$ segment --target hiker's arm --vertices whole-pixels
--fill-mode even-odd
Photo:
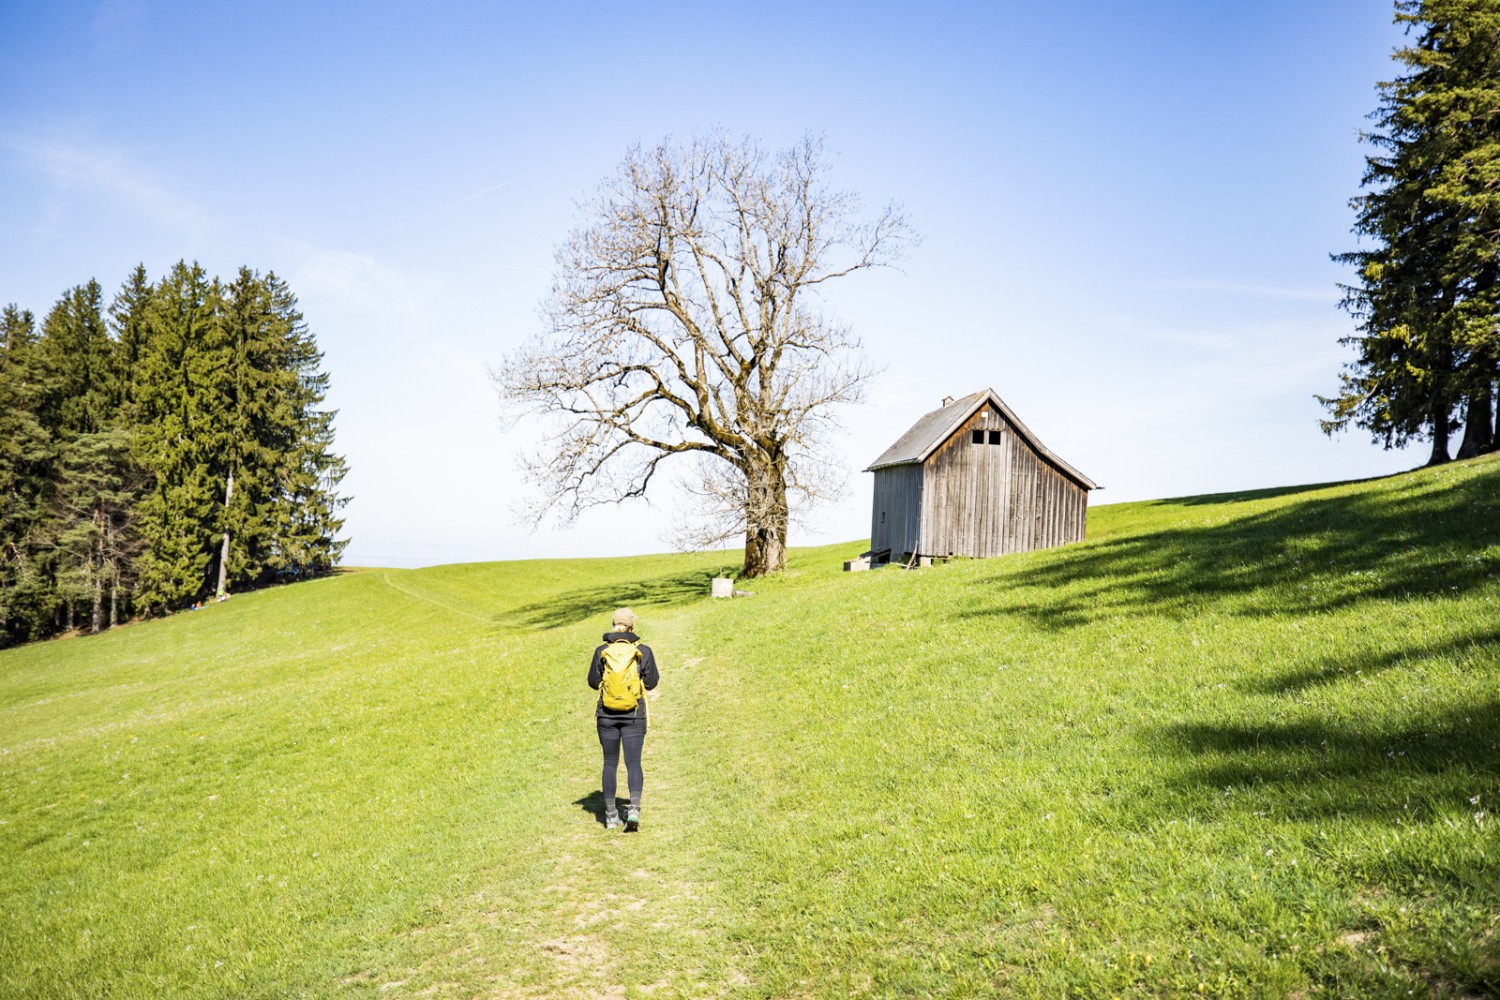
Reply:
[[[596,690],[599,688],[602,678],[601,652],[603,648],[602,646],[596,648],[593,654],[588,674],[588,682],[590,687]]]
[[[648,690],[656,689],[659,679],[659,675],[653,652],[649,646],[641,646],[642,655],[639,673],[644,686]]]

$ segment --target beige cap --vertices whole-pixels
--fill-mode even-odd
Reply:
[[[613,614],[612,623],[627,630],[633,630],[636,623],[636,617],[633,611],[628,608],[619,608]]]

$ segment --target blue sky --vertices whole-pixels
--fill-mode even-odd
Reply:
[[[325,354],[340,448],[350,460],[347,563],[389,565],[662,551],[675,499],[596,512],[568,531],[516,525],[516,452],[537,440],[532,424],[505,425],[485,371],[536,329],[556,246],[583,220],[577,208],[631,145],[723,128],[775,146],[818,132],[835,155],[831,179],[871,209],[898,202],[923,240],[899,269],[858,276],[831,290],[828,307],[856,330],[881,373],[833,446],[849,470],[849,498],[814,515],[792,544],[846,541],[868,534],[871,477],[859,471],[942,397],[993,387],[1049,447],[1106,488],[1094,504],[1374,476],[1420,465],[1425,451],[1384,452],[1360,433],[1323,437],[1314,394],[1334,391],[1351,323],[1336,307],[1342,271],[1327,255],[1354,246],[1349,229],[1365,151],[1357,139],[1400,38],[1387,4],[1364,0],[1014,4],[572,4],[262,3],[254,6],[112,0],[0,5],[0,299],[44,314],[66,288],[96,277],[112,293],[138,261],[155,277],[184,257],[226,276],[242,264],[287,277]]]

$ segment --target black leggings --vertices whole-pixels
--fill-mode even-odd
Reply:
[[[603,749],[602,789],[606,810],[613,813],[616,808],[617,773],[621,746],[623,742],[631,807],[639,810],[643,785],[643,772],[641,764],[642,748],[646,733],[646,719],[624,716],[620,717],[598,717],[596,721],[600,743]]]

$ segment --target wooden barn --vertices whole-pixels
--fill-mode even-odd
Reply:
[[[925,415],[866,469],[875,476],[870,551],[904,562],[952,556],[989,557],[1065,544],[1084,539],[1088,493],[1099,486],[1047,449],[991,389],[957,399],[945,399],[942,407]]]

